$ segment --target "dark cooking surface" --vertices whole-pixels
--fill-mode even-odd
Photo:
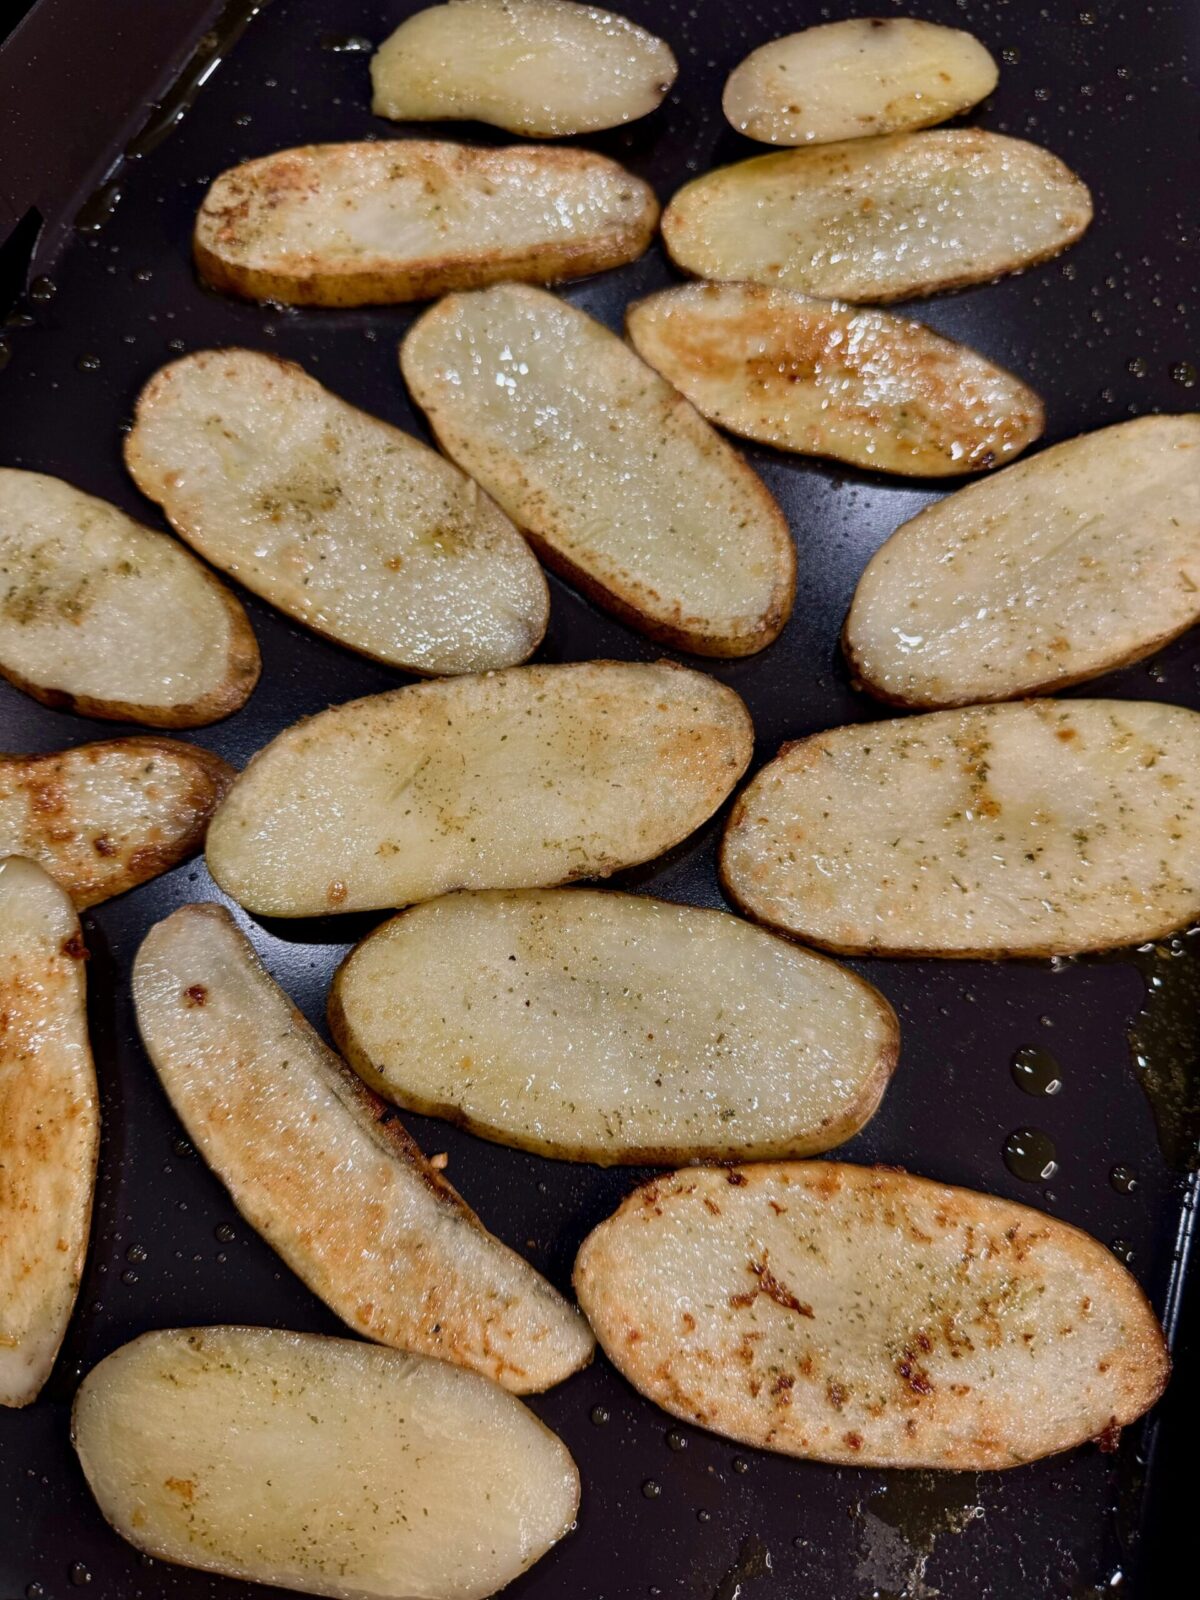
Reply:
[[[514,1600],[630,1600],[637,1596],[733,1600],[744,1577],[746,1600],[864,1600],[871,1595],[1016,1600],[1130,1591],[1128,1537],[1142,1519],[1135,1428],[1115,1458],[1091,1448],[1003,1475],[947,1477],[841,1470],[743,1450],[672,1420],[637,1397],[603,1362],[532,1404],[574,1451],[585,1485],[579,1529],[510,1591]],[[121,469],[119,430],[143,381],[175,352],[235,342],[293,357],[345,398],[426,436],[399,380],[394,347],[414,314],[405,308],[293,313],[228,302],[198,288],[187,256],[191,220],[208,178],[232,162],[290,144],[402,132],[368,114],[367,56],[331,44],[380,39],[415,5],[355,0],[272,0],[171,137],[129,170],[115,215],[49,267],[57,293],[24,303],[37,325],[15,329],[0,386],[0,461],[57,474],[161,526]],[[1094,187],[1098,219],[1081,246],[1029,275],[923,304],[917,314],[1015,368],[1046,395],[1049,442],[1144,411],[1194,408],[1197,149],[1194,72],[1200,65],[1200,11],[1186,0],[1155,5],[913,0],[898,10],[973,28],[1003,61],[1001,86],[973,121],[1047,143]],[[93,1036],[106,1124],[94,1236],[78,1308],[57,1370],[38,1405],[0,1416],[0,1596],[63,1596],[88,1579],[94,1600],[249,1595],[249,1587],[143,1561],[103,1525],[67,1445],[68,1406],[79,1375],[119,1343],[152,1326],[227,1321],[343,1331],[236,1215],[220,1184],[188,1150],[138,1043],[127,988],[128,964],[149,924],[186,900],[217,896],[200,861],[86,915]],[[904,1031],[901,1069],[876,1119],[840,1156],[889,1163],[1036,1204],[1131,1252],[1132,1266],[1163,1310],[1186,1182],[1163,1162],[1149,1103],[1135,1076],[1126,1034],[1147,993],[1137,964],[1120,959],[1066,964],[856,963],[896,1004]],[[801,557],[796,612],[780,641],[760,657],[710,669],[748,700],[764,760],[788,737],[881,712],[850,689],[835,641],[855,581],[870,552],[934,491],[748,450],[790,518]],[[756,150],[725,127],[718,104],[725,74],[750,46],[830,15],[890,13],[892,4],[627,0],[620,8],[666,35],[680,56],[681,76],[665,108],[627,130],[584,140],[626,161],[666,199],[691,174]],[[565,1287],[577,1243],[641,1174],[551,1163],[412,1117],[405,1119],[427,1151],[449,1151],[449,1175],[495,1231]],[[297,716],[403,680],[311,636],[249,599],[265,672],[251,703],[225,724],[190,735],[240,763]],[[332,967],[375,917],[256,926],[239,912],[274,975],[318,1023]],[[663,654],[552,579],[553,615],[541,660]],[[1103,679],[1091,692],[1200,705],[1200,633],[1149,663]],[[0,683],[0,745],[41,751],[123,730],[44,710]],[[612,881],[700,904],[720,904],[712,870],[716,823],[662,862]],[[1197,1053],[1195,965],[1187,958],[1156,963],[1176,994],[1192,978],[1189,1013],[1156,1007],[1143,1027],[1154,1072]],[[567,288],[569,299],[618,326],[625,301],[673,278],[657,247],[637,264]],[[1022,1182],[1001,1158],[1007,1136],[1028,1127],[1050,1136],[1060,1168],[1047,1183]],[[1009,1067],[1025,1046],[1052,1051],[1063,1082],[1058,1095],[1030,1097]],[[45,60],[48,140],[69,118]],[[502,134],[464,124],[446,135],[503,143]],[[1109,1180],[1118,1165],[1137,1175],[1132,1193]],[[121,72],[98,42],[96,74]]]

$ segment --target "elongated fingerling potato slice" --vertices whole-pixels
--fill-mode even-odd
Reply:
[[[876,471],[941,477],[987,469],[1015,456],[1040,435],[1045,418],[1039,397],[1022,382],[969,348],[942,337],[921,324],[882,311],[854,309],[787,290],[754,285],[697,283],[664,290],[627,308],[627,328],[635,350],[713,422],[739,435],[799,454],[830,457]]]
[[[160,875],[201,848],[208,822],[233,780],[234,771],[222,758],[200,747],[162,737],[140,736],[98,742],[51,754],[0,755],[0,855],[17,854],[37,861],[70,895],[77,909],[85,909]]]
[[[87,1029],[84,966],[86,955],[77,915],[66,893],[32,861],[0,854],[0,1406],[21,1407],[35,1399],[50,1374],[73,1308],[86,1255],[99,1141],[98,1093]]]
[[[1074,699],[987,706],[833,729],[787,746],[743,791],[730,816],[720,855],[723,881],[736,903],[758,920],[820,946],[845,953],[998,957],[1066,954],[1142,943],[1171,933],[1200,915],[1200,715],[1174,705]]]
[[[553,1157],[609,1163],[661,1164],[816,1153],[851,1137],[874,1113],[898,1056],[896,1016],[881,995],[849,971],[723,913],[606,891],[560,890],[454,894],[408,911],[370,934],[339,969],[330,996],[330,1024],[340,1049],[373,1089],[411,1110],[449,1118],[488,1138]]]
[[[681,1171],[644,1185],[584,1240],[575,1265],[576,1290],[606,1354],[637,1389],[673,1414],[750,1445],[830,1462],[868,1466],[988,1470],[1018,1465],[1114,1433],[1144,1413],[1161,1395],[1170,1369],[1161,1328],[1135,1280],[1100,1243],[1076,1228],[1021,1205],[890,1170],[820,1161]]]
[[[605,607],[661,643],[709,656],[741,656],[760,650],[778,635],[792,609],[796,559],[786,520],[760,479],[676,391],[600,323],[545,291],[505,284],[477,294],[449,297],[424,315],[403,341],[401,359],[405,379],[447,453],[493,496],[526,534],[544,561]]]
[[[687,837],[722,804],[748,763],[754,734],[739,696],[705,675],[668,664],[591,663],[515,668],[499,674],[412,686],[333,708],[284,732],[253,760],[214,820],[208,839],[208,866],[219,884],[243,905],[263,915],[297,916],[402,906],[459,888],[537,887],[599,876],[651,859]]]
[[[843,300],[887,302],[989,280],[1056,255],[1082,235],[1092,218],[1088,188],[1060,160],[1038,145],[977,129],[938,129],[764,155],[705,174],[679,190],[662,216],[662,234],[671,258],[684,270],[701,278],[750,281]]]
[[[403,140],[306,146],[251,160],[218,176],[206,195],[194,231],[194,253],[199,274],[211,287],[246,298],[316,306],[351,306],[404,302],[510,279],[553,283],[633,261],[647,249],[658,218],[658,205],[650,188],[616,163],[591,151],[545,147],[477,148],[439,141]]]
[[[546,582],[534,557],[506,516],[457,468],[410,435],[343,402],[293,363],[244,349],[195,353],[160,370],[143,390],[125,446],[126,462],[141,490],[160,503],[179,536],[264,599],[320,634],[390,665],[425,674],[488,670],[522,661],[535,649],[546,628],[549,603]]]
[[[0,469],[0,674],[40,702],[87,716],[182,728],[210,723],[241,707],[259,678],[260,658],[254,634],[239,602],[198,562],[174,541],[137,523],[116,508],[53,477],[16,469]]]
[[[224,908],[192,904],[152,928],[134,963],[133,988],[139,1031],[165,1089],[190,1138],[226,1185],[238,1209],[310,1288],[358,1333],[382,1343],[434,1355],[480,1372],[515,1392],[543,1390],[589,1361],[593,1342],[581,1318],[534,1269],[486,1230],[450,1185],[429,1164],[388,1108],[320,1039],[266,972]]]
[[[723,109],[731,125],[749,137],[770,144],[793,146],[840,141],[927,127],[964,112],[994,90],[999,74],[995,60],[977,39],[967,32],[911,18],[850,19],[811,28],[775,40],[751,52],[730,75],[723,94]]]
[[[159,1559],[257,1583],[350,1600],[483,1600],[532,1565],[569,1529],[579,1502],[579,1476],[565,1446],[525,1406],[487,1381],[437,1361],[345,1340],[258,1328],[210,1327],[146,1333],[108,1356],[83,1380],[73,1407],[72,1438],[88,1482],[108,1522],[140,1551]]]
[[[417,12],[400,25],[371,58],[374,113],[397,120],[477,119],[526,136],[555,137],[615,127],[647,115],[659,105],[676,77],[677,63],[667,43],[623,17],[601,8],[565,0],[452,0]]]
[[[844,634],[845,650],[858,683],[884,700],[915,707],[949,706],[1028,695],[1082,681],[1155,652],[1200,618],[1200,415],[1147,417],[1096,431],[1054,447],[982,484],[972,486],[930,507],[897,530],[868,564],[855,592]]]

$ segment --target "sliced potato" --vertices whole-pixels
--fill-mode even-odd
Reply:
[[[99,1141],[98,1094],[87,1028],[84,965],[86,953],[77,916],[67,894],[33,862],[9,855],[0,860],[0,1406],[22,1407],[36,1398],[52,1369],[74,1305],[86,1255]]]
[[[709,279],[751,281],[849,301],[891,301],[989,280],[1058,254],[1085,232],[1092,218],[1091,196],[1082,181],[1054,156],[1035,144],[976,129],[935,130],[769,154],[704,174],[678,191],[662,217],[663,239],[673,259],[684,271]]]
[[[373,1089],[404,1107],[457,1122],[475,1133],[545,1155],[600,1163],[666,1164],[816,1153],[850,1138],[875,1111],[898,1057],[899,1035],[895,1014],[877,991],[845,969],[725,914],[610,891],[560,890],[455,894],[406,912],[370,934],[337,973],[330,997],[330,1024],[339,1047]]]
[[[869,563],[858,585],[845,630],[845,650],[859,684],[880,698],[906,706],[950,706],[1027,695],[1076,683],[1151,654],[1200,619],[1200,415],[1146,417],[1081,436],[935,504],[896,531]]]
[[[721,871],[728,891],[744,910],[765,923],[825,948],[848,953],[998,957],[1066,954],[1140,943],[1171,934],[1200,915],[1200,715],[1172,705],[1077,699],[988,706],[839,728],[787,745],[738,797],[722,844]]]
[[[737,694],[700,673],[662,663],[591,662],[511,669],[494,675],[412,686],[339,706],[286,730],[252,761],[214,820],[208,839],[208,867],[223,889],[256,913],[291,917],[402,906],[459,888],[538,887],[611,873],[657,856],[692,833],[722,804],[748,763],[754,738],[749,716]]]
[[[308,1286],[355,1331],[378,1342],[433,1355],[480,1372],[516,1393],[546,1389],[591,1360],[592,1342],[583,1320],[530,1265],[489,1233],[448,1183],[432,1168],[385,1104],[320,1039],[267,973],[224,907],[194,904],[180,909],[149,932],[133,965],[133,991],[139,1031],[165,1089],[192,1140],[228,1188],[237,1208]]]
[[[238,709],[248,698],[261,671],[257,642],[240,603],[198,562],[172,540],[137,523],[116,508],[53,477],[15,469],[0,469],[0,674],[42,703],[86,715],[165,727],[192,727],[212,722]]]
[[[1018,1204],[885,1169],[816,1162],[683,1171],[644,1185],[584,1241],[575,1266],[576,1289],[606,1354],[640,1391],[675,1415],[748,1444],[792,1455],[854,1465],[985,1470],[1010,1467],[1113,1433],[1148,1410],[1164,1389],[1170,1365],[1160,1327],[1135,1280],[1099,1242],[1067,1224]]]
[[[412,436],[344,402],[291,362],[244,349],[198,352],[160,370],[142,391],[125,449],[127,464],[140,489],[158,502],[181,537],[255,593],[316,632],[390,665],[425,674],[487,670],[523,661],[533,652],[545,631],[549,605],[546,583],[535,559],[506,516],[459,470]]]
[[[72,1435],[85,1475],[105,1517],[133,1545],[152,1557],[232,1577],[347,1600],[483,1600],[531,1566],[570,1528],[579,1502],[579,1476],[565,1447],[524,1405],[484,1380],[439,1362],[346,1340],[258,1328],[210,1327],[149,1332],[106,1357],[85,1379],[74,1402]]]
[[[77,909],[87,908],[149,880],[179,864],[201,847],[209,819],[234,779],[234,769],[212,752],[180,741],[146,736],[102,741],[51,754],[0,755],[0,855],[17,854],[36,860],[70,895]]]
[[[199,274],[211,287],[251,299],[302,305],[349,306],[403,302],[509,279],[550,282],[581,276],[637,259],[650,243],[659,212],[651,189],[612,160],[586,150],[546,147],[474,148],[446,142],[403,140],[305,146],[251,160],[219,176],[208,191],[197,219],[193,245]]]
[[[669,90],[679,69],[668,44],[620,15],[567,0],[452,0],[409,16],[375,53],[371,65],[374,113],[397,120],[477,119],[526,136],[553,137],[606,129],[641,118],[655,109]]]
[[[1015,456],[1041,434],[1045,416],[1038,396],[1017,378],[965,346],[942,337],[920,323],[876,310],[857,310],[787,290],[754,285],[697,283],[664,290],[627,308],[627,328],[636,351],[711,420],[737,434],[796,453],[830,457],[876,471],[941,477],[987,469]]]
[[[775,40],[751,52],[729,76],[722,100],[726,117],[737,130],[761,142],[791,146],[838,141],[927,127],[963,113],[994,90],[999,76],[995,60],[974,35],[914,18],[859,18],[813,27]]]
[[[548,564],[618,616],[662,643],[711,656],[740,656],[760,650],[777,636],[791,612],[796,560],[786,520],[760,479],[676,391],[600,323],[545,291],[507,284],[477,294],[448,297],[422,317],[402,342],[402,372],[444,449],[502,505]]]

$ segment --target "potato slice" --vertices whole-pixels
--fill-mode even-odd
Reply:
[[[247,350],[231,349],[193,354],[160,370],[142,391],[125,449],[128,467],[142,491],[160,503],[176,531],[209,560],[277,608],[321,634],[386,664],[426,675],[488,670],[526,660],[545,633],[549,607],[548,589],[537,562],[506,516],[458,469],[413,437],[341,400],[291,362]]]
[[[242,608],[234,596],[176,542],[137,523],[115,507],[50,476],[16,469],[0,469],[0,674],[42,703],[83,715],[175,728],[198,726],[218,720],[244,705],[259,677],[260,659],[255,637]]]
[[[565,1446],[524,1405],[486,1381],[436,1361],[345,1340],[258,1328],[210,1327],[149,1332],[106,1357],[85,1379],[75,1399],[71,1432],[85,1475],[105,1517],[124,1538],[152,1557],[252,1582],[349,1600],[483,1600],[535,1563],[571,1526],[579,1501],[579,1476]]]
[[[881,698],[900,705],[933,707],[996,700],[1064,687],[1150,655],[1200,619],[1200,415],[1146,417],[1093,432],[1041,452],[1037,457],[935,504],[897,530],[870,561],[857,588],[843,637],[847,656],[859,684]]]
[[[481,293],[449,297],[424,315],[402,342],[402,372],[444,449],[500,502],[546,562],[597,602],[663,644],[711,656],[741,656],[760,650],[778,635],[792,609],[796,558],[785,518],[760,479],[674,390],[599,322],[545,291],[506,284]]]
[[[310,1288],[355,1331],[378,1342],[437,1356],[480,1372],[516,1393],[546,1389],[591,1360],[592,1340],[581,1318],[530,1265],[489,1233],[450,1185],[432,1168],[385,1104],[326,1046],[272,980],[224,907],[194,904],[180,909],[149,932],[133,965],[133,993],[141,1038],[187,1134],[226,1185],[240,1212]]]
[[[1038,396],[1017,378],[965,346],[942,337],[921,324],[876,310],[853,310],[838,303],[811,299],[794,291],[753,285],[704,283],[664,290],[627,308],[627,328],[635,349],[712,421],[740,435],[796,453],[830,457],[872,470],[909,475],[946,476],[987,469],[1015,456],[1041,434],[1045,416]]]
[[[84,963],[86,952],[76,914],[66,893],[34,863],[10,855],[0,861],[0,1406],[20,1407],[35,1399],[51,1372],[74,1305],[86,1255],[99,1141],[98,1094],[87,1029]]]
[[[659,210],[652,190],[615,162],[587,150],[546,147],[474,148],[447,142],[404,140],[306,146],[251,160],[218,176],[205,197],[195,227],[194,250],[199,275],[214,288],[243,297],[298,305],[349,306],[403,302],[509,279],[551,282],[585,275],[637,259],[651,241]]]
[[[1031,143],[976,129],[935,130],[764,155],[702,175],[678,191],[662,217],[663,239],[672,258],[685,271],[708,279],[752,281],[850,301],[891,301],[985,281],[1055,256],[1082,235],[1092,219],[1091,197],[1083,182],[1049,151]]]
[[[418,907],[384,924],[358,946],[338,972],[330,996],[330,1024],[339,1048],[372,1088],[405,1108],[451,1120],[483,1136],[553,1157],[597,1162],[671,1165],[691,1161],[765,1158],[821,1152],[852,1136],[874,1114],[900,1049],[898,1023],[887,1000],[853,973],[726,914],[610,891],[555,890],[461,893]]]
[[[839,728],[788,745],[743,791],[731,815],[722,846],[721,870],[728,892],[745,911],[767,924],[829,949],[845,953],[987,957],[1067,954],[1140,943],[1166,936],[1200,915],[1200,714],[1160,703],[1075,700],[979,707]]]
[[[926,127],[961,114],[991,93],[1000,77],[995,60],[975,37],[964,31],[910,18],[845,20],[811,28],[775,40],[751,52],[730,75],[723,94],[723,112],[733,127],[756,141],[791,146],[832,142]]]
[[[1164,1388],[1170,1366],[1160,1328],[1136,1281],[1101,1244],[1077,1229],[1025,1206],[886,1169],[817,1162],[683,1171],[639,1188],[582,1243],[575,1270],[576,1289],[606,1354],[637,1389],[675,1415],[745,1443],[792,1455],[854,1465],[985,1470],[1014,1466],[1118,1431],[1152,1406]]]
[[[679,69],[667,43],[621,16],[593,6],[557,0],[450,0],[411,15],[382,45],[371,60],[374,113],[397,120],[477,119],[526,136],[553,137],[611,128],[646,116],[662,102]]]
[[[201,847],[210,817],[234,779],[234,769],[212,752],[180,741],[147,735],[99,742],[51,754],[0,755],[0,855],[17,854],[36,860],[69,893],[77,909],[85,909],[146,882],[179,864]]]
[[[726,798],[749,762],[754,735],[739,696],[707,676],[665,663],[592,662],[520,668],[484,677],[412,686],[335,707],[284,732],[253,760],[214,820],[208,840],[208,866],[220,886],[251,911],[287,917],[398,907],[458,888],[538,887],[611,873],[657,856],[692,833]]]

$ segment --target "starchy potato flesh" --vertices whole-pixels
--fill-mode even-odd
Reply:
[[[405,1108],[458,1122],[479,1134],[546,1155],[609,1164],[764,1158],[815,1153],[848,1139],[872,1116],[899,1052],[897,1020],[884,998],[854,974],[727,914],[601,890],[552,890],[455,894],[410,910],[368,935],[338,972],[330,998],[330,1022],[338,1046],[370,1085]]]
[[[785,518],[759,478],[678,393],[602,324],[545,291],[507,284],[480,293],[449,297],[424,315],[405,338],[402,349],[403,375],[445,450],[501,504],[547,563],[601,604],[662,643],[711,656],[739,656],[759,650],[777,636],[792,608],[795,556]]]
[[[177,532],[209,560],[279,609],[322,634],[387,664],[427,675],[486,670],[523,661],[545,633],[549,604],[545,579],[522,537],[476,484],[422,442],[341,400],[291,362],[244,349],[198,352],[161,369],[143,390],[125,452],[130,469],[143,491],[161,504]]]
[[[397,120],[477,119],[525,136],[554,137],[614,127],[647,115],[659,105],[678,72],[675,59],[667,43],[621,16],[596,7],[557,0],[452,0],[412,14],[380,47],[371,62],[374,113]]]
[[[744,59],[728,78],[723,97],[724,114],[736,130],[764,143],[792,146],[846,140],[931,126],[962,113],[992,92],[999,78],[996,63],[984,46],[969,33],[911,18],[845,20],[807,29],[761,46]]]
[[[139,1031],[158,1075],[190,1138],[225,1184],[239,1210],[311,1289],[357,1333],[381,1343],[429,1354],[475,1370],[516,1392],[542,1390],[588,1362],[593,1343],[582,1319],[530,1265],[487,1231],[448,1183],[432,1168],[388,1108],[319,1038],[267,973],[224,907],[186,905],[150,931],[134,963],[133,988]]]
[[[885,700],[914,707],[951,706],[1057,689],[1146,657],[1200,618],[1200,415],[1144,417],[1078,437],[937,503],[897,530],[872,559],[858,584],[845,631],[846,654],[861,685]]]
[[[53,1368],[75,1301],[87,1247],[99,1137],[98,1095],[87,1029],[84,965],[86,953],[77,916],[66,893],[33,862],[0,853],[0,1406],[20,1407],[35,1399]]]
[[[750,759],[753,735],[746,708],[733,692],[702,674],[663,663],[592,662],[511,669],[503,673],[413,686],[336,707],[285,731],[252,761],[209,829],[208,865],[220,886],[258,914],[294,916],[398,907],[461,888],[537,887],[608,874],[655,857],[692,833],[726,798]]]
[[[1171,705],[1106,700],[1043,701],[970,708],[835,729],[788,745],[746,788],[733,809],[722,846],[721,875],[736,903],[756,919],[830,950],[897,955],[989,956],[1066,954],[1152,941],[1185,926],[1200,914],[1200,714]]]
[[[151,736],[138,736],[86,744],[56,753],[0,756],[0,856],[13,853],[35,860],[69,893],[77,909],[85,909],[155,877],[180,863],[202,846],[208,821],[234,778],[233,768],[212,752],[181,741]]]
[[[533,146],[475,148],[447,142],[410,139],[306,146],[258,158],[223,173],[208,190],[197,220],[193,246],[200,276],[214,288],[247,298],[301,305],[348,306],[405,302],[509,279],[550,282],[581,276],[634,260],[648,247],[659,213],[652,190],[618,164],[589,150]]]
[[[986,1470],[1014,1466],[1118,1431],[1152,1406],[1165,1385],[1169,1365],[1161,1329],[1135,1280],[1099,1242],[1065,1223],[1017,1204],[885,1169],[802,1162],[677,1172],[642,1186],[583,1242],[574,1271],[577,1292],[607,1355],[636,1388],[674,1415],[750,1445],[841,1464]]]
[[[1093,216],[1086,186],[1055,156],[1031,143],[976,129],[940,129],[768,154],[716,170],[693,180],[676,194],[661,218],[664,243],[678,267],[707,279],[751,281],[849,301],[891,301],[985,281],[1056,255],[1083,234]]]
[[[260,1328],[208,1327],[147,1333],[108,1356],[85,1379],[75,1400],[72,1435],[86,1478],[108,1522],[133,1545],[151,1557],[236,1578],[349,1600],[483,1600],[533,1564],[569,1529],[579,1502],[579,1476],[565,1447],[526,1407],[485,1380],[423,1357],[344,1340]]]
[[[87,716],[132,721],[159,727],[196,727],[229,714],[245,702],[258,679],[260,660],[255,638],[241,605],[208,571],[173,540],[138,524],[112,505],[41,473],[0,467],[0,673],[37,700]]]
[[[1015,456],[1041,434],[1044,418],[1040,399],[1024,383],[972,350],[898,315],[809,298],[795,291],[758,285],[695,283],[661,291],[629,307],[626,327],[636,350],[711,421],[739,435],[795,453],[830,457],[872,470],[926,476],[961,474],[995,466]]]

